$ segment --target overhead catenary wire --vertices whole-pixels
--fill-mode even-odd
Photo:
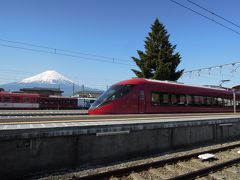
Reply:
[[[204,68],[196,70],[189,71],[185,72],[181,78],[182,80],[185,79],[194,79],[195,81],[200,78],[203,79],[212,79],[217,83],[221,82],[223,80],[230,80],[231,84],[240,84],[239,78],[240,68],[237,68],[240,66],[233,66],[231,62],[231,64],[229,63],[230,64],[225,64],[226,66],[221,65],[217,66],[215,66],[209,67],[213,69],[211,69],[211,73],[209,73],[208,68]],[[221,67],[223,68],[218,68]],[[234,73],[233,71],[234,69]],[[189,76],[186,76],[187,75]],[[216,82],[217,81],[219,82]]]
[[[191,8],[186,6],[187,5],[183,5],[183,4],[178,2],[174,0],[168,0],[188,10],[193,12],[198,15],[215,23],[233,32],[238,35],[240,35],[240,32],[236,30],[235,30],[232,28],[228,26],[223,24],[223,23],[217,21],[212,18],[209,17]]]
[[[240,26],[235,23],[234,22],[227,19],[222,16],[219,15],[212,11],[211,11],[204,7],[198,4],[197,3],[190,0],[185,0],[187,1],[192,4],[193,4],[198,7],[206,11],[219,18],[225,21],[238,28],[240,28]]]
[[[210,84],[213,85],[214,84],[219,85],[220,83],[223,79],[216,77],[218,76],[215,76],[211,77],[213,76],[204,75],[198,76],[196,75],[195,77],[191,77],[195,79],[194,83],[195,82],[197,81],[195,80],[204,79],[202,80],[210,79],[215,81]],[[239,81],[237,80],[233,80],[231,79],[229,83],[233,85],[239,85]],[[183,80],[182,78],[181,80]],[[204,82],[206,82],[205,80]]]
[[[236,64],[240,64],[240,61],[235,62],[229,63],[218,65],[213,66],[202,68],[196,69],[185,71],[182,73],[185,74],[195,72],[197,72],[205,70],[210,70],[218,68],[221,69],[219,68],[223,68],[227,66],[233,66],[231,67],[238,65]]]
[[[81,59],[87,61],[95,61],[107,63],[122,65],[127,66],[131,66],[135,67],[135,66],[130,64],[117,62],[115,61],[110,61],[102,59],[96,58],[92,58],[81,56],[70,54],[64,53],[60,53],[56,51],[56,48],[55,51],[50,51],[37,49],[29,48],[18,46],[11,45],[5,44],[0,44],[0,46],[5,47],[18,49],[30,51],[43,53],[50,54],[65,56],[75,58]]]
[[[19,44],[21,45],[34,47],[43,49],[47,49],[55,52],[60,51],[69,53],[74,54],[79,54],[88,56],[101,58],[105,59],[114,60],[112,59],[123,61],[128,61],[128,60],[120,58],[105,56],[93,54],[81,52],[77,51],[69,50],[58,48],[46,46],[30,43],[23,42],[10,40],[5,39],[1,38],[0,37],[0,41],[10,43]]]

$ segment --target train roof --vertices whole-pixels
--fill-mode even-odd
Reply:
[[[190,85],[178,82],[172,81],[165,81],[149,79],[141,78],[134,78],[132,79],[121,81],[113,85],[129,84],[137,85],[141,84],[152,83],[157,84],[155,83],[160,84],[168,84],[184,86],[191,87],[196,87],[201,88],[212,89],[226,91],[226,89],[219,87],[204,86],[198,85]]]
[[[190,85],[176,82],[168,81],[154,80],[150,79],[138,78],[134,78],[132,79],[126,80],[116,83],[115,85],[131,84],[136,85],[146,84],[151,85],[156,85],[156,84],[174,87],[187,89],[198,90],[206,92],[206,91],[210,91],[213,93],[215,92],[227,94],[232,94],[232,90],[230,89],[226,89],[219,87],[220,88],[216,87],[203,86],[197,85]],[[240,92],[236,92],[236,94],[240,95]]]

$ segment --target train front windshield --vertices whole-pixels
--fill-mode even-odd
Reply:
[[[90,108],[91,109],[97,108],[98,107],[109,103],[115,100],[120,98],[121,97],[122,97],[131,91],[134,86],[135,85],[116,85],[112,86],[106,91],[94,102]]]

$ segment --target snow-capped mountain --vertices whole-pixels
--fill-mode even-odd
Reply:
[[[19,83],[45,83],[54,84],[65,83],[74,84],[72,83],[74,82],[69,79],[65,77],[57,72],[53,70],[49,70],[44,72],[28,78],[24,79]]]
[[[24,79],[18,82],[11,83],[2,85],[0,85],[0,88],[2,88],[6,90],[7,91],[18,91],[23,88],[32,88],[36,87],[45,88],[59,88],[63,91],[64,91],[63,95],[66,96],[71,96],[73,92],[73,86],[75,92],[80,91],[82,91],[82,86],[76,84],[75,85],[73,81],[69,79],[57,72],[52,70],[48,70],[48,71],[43,72],[34,76]],[[102,91],[102,90],[90,88],[91,87],[84,87],[85,92],[86,91],[97,92]]]

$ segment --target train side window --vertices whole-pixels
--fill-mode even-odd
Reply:
[[[206,105],[210,106],[211,104],[212,106],[212,97],[207,97],[206,100]]]
[[[240,105],[239,104],[239,101],[236,100],[236,106]]]
[[[52,101],[54,102],[53,103],[56,105],[58,104],[58,100],[56,99]]]
[[[231,105],[231,100],[229,99],[225,99],[224,103],[225,101],[225,107],[230,107]]]
[[[186,103],[186,96],[184,95],[179,95],[179,100],[178,104],[181,105],[185,105]]]
[[[143,90],[140,90],[139,95],[139,99],[143,101],[145,98],[145,94]]]
[[[235,106],[239,107],[240,105],[240,101],[239,100],[237,101],[236,102],[237,105]]]
[[[229,107],[231,106],[231,100],[230,99],[226,99],[226,106]]]
[[[9,97],[4,97],[3,100],[3,102],[11,102],[11,98]]]
[[[155,105],[155,106],[160,104],[160,93],[153,92],[152,95],[152,104]]]
[[[213,105],[216,106],[218,105],[218,102],[216,97],[213,97]]]
[[[171,94],[171,104],[175,104],[174,105],[178,103],[177,99],[177,95],[175,94]]]
[[[189,95],[186,95],[187,106],[188,105],[193,105],[193,97]]]
[[[19,103],[20,102],[20,98],[18,97],[14,97],[13,101],[16,103]]]
[[[194,96],[194,104],[196,105],[200,105],[200,100],[199,96]]]
[[[23,100],[24,103],[27,103],[31,100],[27,97],[24,97]]]
[[[223,99],[218,97],[217,100],[219,106],[223,106]]]
[[[205,96],[203,96],[203,105],[206,106],[207,106],[207,97]]]
[[[162,96],[163,100],[162,98],[162,103],[165,104],[169,104],[169,94],[164,93]]]
[[[223,100],[223,107],[224,107],[228,106],[225,104],[227,104],[227,100],[225,98],[221,99]]]
[[[199,96],[199,105],[204,105],[205,104],[204,99],[204,97],[203,96]]]

